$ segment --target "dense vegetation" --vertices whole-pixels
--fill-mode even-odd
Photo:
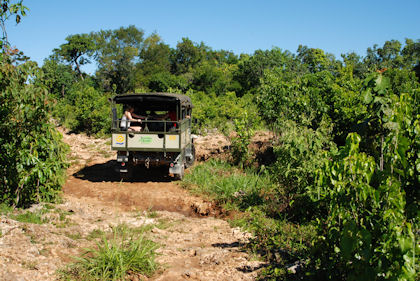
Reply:
[[[387,41],[382,47],[374,46],[362,57],[354,53],[343,54],[340,60],[320,49],[302,46],[294,53],[276,48],[238,55],[226,50],[214,50],[203,43],[196,43],[183,37],[174,49],[163,42],[158,34],[145,35],[143,30],[130,26],[112,30],[105,30],[67,36],[65,43],[56,48],[40,68],[8,45],[4,35],[2,41],[2,54],[0,58],[1,92],[0,158],[1,200],[13,205],[26,205],[36,201],[55,197],[62,184],[65,148],[50,121],[51,115],[73,131],[99,135],[108,134],[110,125],[107,97],[128,92],[176,92],[188,94],[195,104],[195,132],[204,133],[214,128],[226,133],[233,130],[231,163],[211,162],[196,168],[184,181],[190,186],[197,184],[218,202],[248,213],[242,220],[255,235],[251,246],[273,264],[264,270],[264,279],[302,278],[324,280],[413,280],[419,277],[419,246],[420,114],[419,110],[420,42],[408,39],[402,44],[395,40]],[[254,129],[269,128],[275,135],[273,150],[276,161],[268,166],[255,167],[248,145]],[[21,3],[3,7],[0,14],[2,23],[13,15],[18,23],[26,12]],[[296,275],[285,271],[286,264],[298,263],[301,269]],[[97,70],[91,75],[83,72],[83,65],[96,62]]]
[[[1,154],[0,161],[0,203],[5,203],[16,206],[27,206],[35,201],[44,200],[52,200],[56,198],[64,181],[65,156],[67,149],[61,141],[61,136],[50,122],[50,113],[53,104],[49,97],[49,93],[44,85],[34,81],[43,79],[43,73],[34,62],[26,61],[17,66],[15,61],[25,61],[23,54],[8,45],[5,36],[3,36],[0,58],[0,147]],[[2,22],[13,15],[17,16],[15,21],[20,22],[20,15],[24,15],[25,7],[20,4],[12,4],[8,7],[8,1],[4,1],[0,14]]]

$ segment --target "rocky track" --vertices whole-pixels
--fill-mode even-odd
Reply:
[[[0,219],[0,280],[56,280],[58,276],[56,271],[72,261],[72,257],[79,255],[84,248],[95,244],[88,236],[97,230],[110,231],[113,226],[123,224],[134,227],[144,224],[163,225],[166,227],[153,227],[150,238],[160,244],[158,259],[161,268],[150,278],[142,277],[146,280],[254,280],[259,269],[263,266],[262,262],[251,259],[241,246],[249,239],[249,235],[236,228],[231,228],[226,221],[218,218],[219,211],[211,203],[189,193],[158,170],[139,170],[131,182],[123,182],[113,170],[114,156],[109,147],[109,141],[96,139],[81,135],[69,134],[63,130],[64,141],[71,146],[70,156],[71,166],[68,170],[68,179],[63,188],[63,203],[54,205],[49,213],[45,214],[48,218],[45,223],[39,224],[23,223],[4,216]],[[227,140],[219,136],[216,143],[209,143],[212,138],[197,140],[198,151],[204,151],[201,159],[207,159],[206,153],[219,153],[228,145]],[[43,205],[36,205],[31,210],[41,209]],[[153,213],[153,217],[148,214]]]

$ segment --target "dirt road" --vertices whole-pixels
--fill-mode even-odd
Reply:
[[[166,227],[154,227],[151,239],[160,244],[158,260],[160,270],[148,280],[254,280],[258,271],[263,265],[260,261],[252,260],[248,254],[242,250],[241,246],[250,236],[236,228],[231,228],[226,221],[216,218],[218,211],[213,205],[199,197],[193,196],[173,182],[159,170],[138,170],[139,174],[130,182],[122,182],[113,170],[114,156],[105,140],[99,140],[80,135],[68,134],[63,131],[64,139],[71,147],[70,159],[72,163],[68,171],[68,178],[64,188],[64,203],[55,205],[48,223],[38,224],[22,223],[2,216],[0,223],[1,236],[0,241],[0,280],[57,280],[57,270],[72,260],[71,257],[80,254],[82,248],[92,244],[88,237],[96,230],[106,231],[121,223],[131,226],[136,226],[147,223],[163,223]],[[62,213],[66,214],[65,220],[61,221]],[[217,140],[218,144],[223,144],[223,140]],[[41,206],[33,206],[34,211]]]

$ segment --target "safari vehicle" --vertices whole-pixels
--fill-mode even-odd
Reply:
[[[111,99],[113,116],[112,127],[112,150],[117,150],[117,165],[116,169],[120,174],[122,179],[129,179],[133,174],[135,165],[143,165],[148,169],[154,166],[168,166],[169,175],[181,180],[184,174],[184,169],[192,165],[195,160],[195,150],[193,140],[191,133],[191,122],[192,104],[189,97],[181,94],[163,93],[147,93],[145,94],[128,94],[118,95]],[[124,107],[131,107],[137,115],[144,116],[142,122],[136,125],[142,128],[140,131],[131,131],[125,127],[121,127],[122,123],[122,119],[117,117],[117,105],[120,104]],[[162,116],[170,111],[172,114],[171,120],[157,120],[156,115]]]

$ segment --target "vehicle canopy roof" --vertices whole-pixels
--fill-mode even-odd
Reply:
[[[165,109],[169,109],[179,105],[184,108],[193,108],[190,97],[181,94],[169,93],[132,93],[130,94],[124,94],[115,96],[112,101],[118,104],[125,104],[135,106],[136,108],[149,109],[158,109],[162,110]]]

